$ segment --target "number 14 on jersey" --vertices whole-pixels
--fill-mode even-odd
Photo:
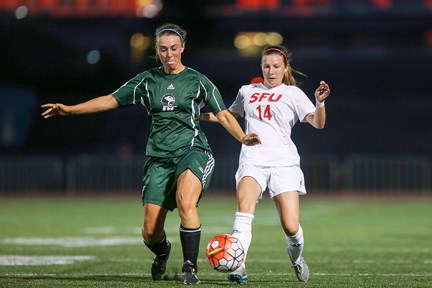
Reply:
[[[258,110],[258,115],[260,120],[267,119],[270,121],[272,117],[271,108],[270,110],[270,105],[262,106],[260,105],[255,108]]]

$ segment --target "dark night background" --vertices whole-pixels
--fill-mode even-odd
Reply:
[[[309,125],[297,124],[293,131],[293,138],[301,153],[317,153],[343,155],[355,153],[406,154],[419,154],[432,155],[432,119],[430,115],[432,104],[432,9],[422,1],[392,1],[393,5],[386,9],[378,9],[370,4],[350,7],[346,2],[357,3],[363,1],[336,1],[325,9],[317,5],[307,11],[291,9],[285,0],[281,9],[242,11],[234,8],[233,1],[163,1],[165,8],[154,18],[114,17],[54,17],[39,15],[17,20],[12,12],[3,11],[0,15],[0,49],[2,57],[0,68],[0,154],[30,154],[117,153],[125,147],[135,153],[144,153],[148,128],[146,110],[141,105],[93,115],[42,120],[40,105],[47,102],[74,104],[102,95],[109,94],[138,73],[155,65],[154,50],[149,49],[139,64],[130,60],[129,37],[138,32],[152,37],[156,27],[166,22],[176,22],[188,31],[188,40],[182,63],[205,74],[216,84],[224,97],[227,107],[231,104],[239,88],[260,74],[259,57],[246,57],[239,55],[233,44],[233,37],[240,31],[277,31],[284,37],[284,44],[293,54],[292,66],[309,77],[297,77],[304,92],[313,100],[313,92],[321,79],[330,84],[332,93],[326,103],[328,119],[324,131],[315,130]],[[239,144],[219,125],[204,123],[203,126],[215,153],[239,153]],[[92,65],[86,62],[86,54],[95,48],[101,52],[100,62]]]

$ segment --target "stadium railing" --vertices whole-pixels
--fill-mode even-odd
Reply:
[[[57,193],[64,190],[64,162],[61,157],[45,156],[6,156],[0,157],[0,193],[13,195],[21,192],[42,193]]]
[[[29,193],[35,194],[42,193],[63,193],[67,195],[97,193],[139,193],[141,189],[142,168],[146,160],[146,155],[133,155],[125,160],[109,155],[75,155],[67,158],[52,156],[0,156],[0,195],[11,195]],[[322,193],[373,193],[384,195],[390,193],[395,194],[407,194],[412,193],[431,194],[432,162],[426,155],[385,155],[355,154],[341,158],[334,155],[305,155],[302,159],[301,166],[305,176],[307,190]],[[238,163],[238,154],[218,154],[214,155],[216,161],[214,173],[209,193],[220,193],[231,192],[235,190],[235,174]]]
[[[427,156],[417,155],[359,155],[351,155],[342,165],[341,170],[344,174],[341,178],[343,181],[342,186],[351,191],[365,190],[374,191],[387,191],[403,193],[403,191],[426,191],[431,189],[431,161]]]

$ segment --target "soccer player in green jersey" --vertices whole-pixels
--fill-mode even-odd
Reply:
[[[213,172],[214,162],[210,146],[199,124],[200,110],[207,105],[216,116],[225,129],[230,132],[232,136],[245,145],[254,145],[260,142],[257,134],[245,134],[234,117],[229,113],[217,88],[206,76],[182,64],[181,58],[186,42],[186,31],[177,25],[169,23],[156,28],[155,46],[158,59],[162,62],[162,66],[150,69],[137,75],[111,94],[98,97],[83,103],[69,106],[59,103],[48,103],[41,106],[46,109],[42,114],[45,119],[58,115],[73,115],[94,113],[131,105],[142,103],[148,111],[151,128],[146,150],[148,159],[144,167],[142,197],[144,216],[142,235],[145,244],[155,255],[151,269],[152,280],[160,280],[166,269],[166,263],[170,254],[171,244],[166,237],[164,226],[167,213],[177,208],[181,222],[179,230],[183,254],[183,268],[184,284],[199,284],[197,262],[201,230],[201,225],[197,209],[200,198],[208,187]]]

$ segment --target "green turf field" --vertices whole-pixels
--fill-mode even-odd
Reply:
[[[248,271],[251,287],[432,287],[432,201],[428,199],[417,200],[397,199],[318,199],[311,196],[301,197],[301,215],[306,244],[304,255],[312,272],[308,283],[298,283],[286,255],[286,246],[272,201],[266,200],[259,204],[254,223],[252,244],[248,256]],[[168,236],[173,243],[173,249],[167,270],[167,280],[153,283],[149,273],[152,256],[142,243],[140,233],[142,218],[142,207],[138,196],[134,198],[26,199],[0,198],[0,287],[170,287],[183,285],[180,270],[182,263],[178,233],[179,220],[175,211],[169,215],[166,228]],[[200,272],[201,286],[210,287],[237,286],[226,281],[226,275],[212,270],[205,260],[205,245],[216,233],[230,233],[235,207],[234,196],[226,198],[215,198],[208,196],[201,201],[200,212],[203,228],[200,255]]]

